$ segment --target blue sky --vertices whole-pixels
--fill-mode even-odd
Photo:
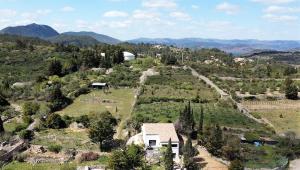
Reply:
[[[0,0],[0,29],[13,25],[23,25],[31,23],[45,24],[51,26],[60,32],[71,31],[92,31],[108,35],[124,40],[142,37],[155,38],[163,38],[167,37],[172,38],[195,37],[202,38],[239,39],[283,40],[300,40],[300,0]]]

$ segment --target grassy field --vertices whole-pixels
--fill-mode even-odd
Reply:
[[[72,104],[58,113],[62,115],[66,115],[74,117],[77,117],[83,115],[87,115],[91,113],[92,112],[102,112],[107,110],[109,111],[117,117],[123,119],[121,118],[128,117],[130,114],[132,109],[132,105],[134,100],[134,90],[132,89],[109,89],[110,92],[106,94],[101,90],[95,90],[88,94],[79,96],[80,97],[76,98]]]
[[[88,135],[87,131],[73,131],[69,129],[63,129],[59,130],[51,129],[47,129],[49,130],[44,130],[39,132],[36,134],[34,139],[31,143],[36,145],[49,146],[55,144],[62,145],[63,149],[74,148],[78,150],[88,151],[92,150],[96,151],[100,149],[99,148],[98,145],[91,142],[88,136]]]
[[[78,166],[93,165],[107,165],[108,161],[108,157],[106,156],[100,156],[100,157],[97,161],[85,162],[79,164],[71,162],[70,163],[62,164],[50,163],[32,164],[17,162],[13,162],[5,166],[2,170],[76,170],[77,165]]]
[[[223,126],[237,128],[244,128],[249,129],[264,130],[265,126],[261,125],[239,113],[236,109],[228,107],[223,106],[220,104],[210,103],[202,104],[198,103],[194,103],[190,106],[192,106],[194,113],[195,121],[199,121],[201,105],[204,110],[204,119],[205,124],[213,124],[217,123]],[[134,115],[143,122],[174,122],[178,119],[180,111],[184,109],[185,104],[180,102],[162,102],[158,103],[144,104],[137,105],[134,111]]]
[[[300,101],[280,100],[282,101],[252,101],[254,102],[248,101],[243,103],[244,105],[257,115],[258,115],[268,120],[274,125],[275,131],[279,134],[291,131],[295,132],[298,138],[300,137]]]

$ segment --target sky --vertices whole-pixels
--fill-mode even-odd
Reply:
[[[74,31],[93,31],[99,33],[108,35],[123,40],[128,40],[142,37],[153,38],[205,38],[228,39],[249,39],[272,40],[300,40],[300,0],[0,0],[0,29],[10,26],[23,25],[33,23],[49,25],[59,32]]]

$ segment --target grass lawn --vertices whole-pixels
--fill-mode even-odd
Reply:
[[[300,137],[300,111],[292,110],[273,110],[271,111],[265,111],[257,112],[261,117],[265,118],[271,122],[274,126],[275,127],[275,131],[280,134],[283,133],[290,131],[295,132],[298,138]]]
[[[2,170],[76,170],[77,165],[78,166],[93,165],[107,165],[108,163],[108,157],[106,156],[100,156],[100,158],[96,161],[84,162],[79,164],[75,163],[72,162],[63,164],[49,163],[45,163],[37,164],[33,165],[33,164],[17,162],[13,162],[5,166]]]
[[[254,102],[249,101],[242,103],[249,108],[255,115],[259,115],[259,116],[268,120],[274,125],[275,131],[279,134],[285,133],[286,132],[291,131],[295,132],[298,138],[300,137],[300,102],[298,101],[283,100],[280,100],[276,101],[252,101]]]
[[[30,143],[37,145],[39,145],[48,146],[54,144],[58,144],[62,146],[64,150],[65,149],[70,148],[74,148],[78,150],[91,151],[91,150],[95,151],[99,151],[99,146],[91,142],[86,131],[80,131],[76,132],[69,129],[63,129],[59,130],[53,129],[47,129],[49,130],[45,130],[38,132],[35,136],[34,140]]]
[[[75,99],[73,103],[61,111],[57,112],[62,115],[67,115],[73,117],[77,117],[83,115],[87,115],[92,112],[102,112],[108,110],[118,118],[122,118],[127,117],[129,116],[131,112],[134,99],[134,89],[109,89],[110,93],[106,94],[101,90],[95,90],[88,94],[79,96],[79,97]],[[116,114],[116,110],[118,111]]]

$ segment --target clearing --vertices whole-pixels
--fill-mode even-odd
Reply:
[[[300,137],[300,101],[284,100],[279,100],[275,101],[247,101],[243,102],[243,105],[247,107],[250,111],[259,116],[266,119],[271,122],[274,126],[275,130],[278,134],[286,133],[287,132],[292,131],[296,133],[297,137]]]

